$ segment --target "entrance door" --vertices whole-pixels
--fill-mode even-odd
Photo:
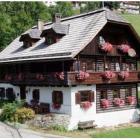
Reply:
[[[26,98],[26,87],[25,86],[21,86],[20,89],[20,96],[21,100],[27,99]]]

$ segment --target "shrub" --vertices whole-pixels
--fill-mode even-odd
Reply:
[[[2,107],[2,112],[0,116],[0,120],[4,121],[8,121],[12,122],[15,121],[14,115],[17,109],[21,108],[24,104],[24,101],[14,101],[16,102],[9,103],[5,103]]]
[[[22,108],[18,108],[16,111],[14,115],[14,119],[16,122],[23,123],[28,120],[33,119],[35,116],[35,112],[31,109],[23,107]]]
[[[11,121],[9,122],[14,121],[13,119],[15,118],[13,118],[15,111],[16,113],[16,110],[17,106],[15,102],[13,103],[9,103],[5,104],[2,108],[3,110],[0,116],[0,120],[5,121]]]
[[[55,130],[62,132],[67,132],[67,129],[62,125],[54,125],[51,127]]]

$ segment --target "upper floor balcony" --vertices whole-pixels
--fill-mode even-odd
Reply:
[[[2,83],[10,83],[16,85],[23,85],[21,84],[28,85],[39,85],[44,86],[42,85],[53,86],[63,86],[85,84],[85,85],[96,84],[104,84],[115,83],[134,82],[140,82],[140,72],[138,71],[134,71],[124,72],[123,70],[123,73],[117,72],[108,73],[102,72],[85,72],[79,71],[81,72],[56,72],[43,74],[39,73],[27,73],[11,74],[7,74],[2,78],[1,76],[0,81]]]

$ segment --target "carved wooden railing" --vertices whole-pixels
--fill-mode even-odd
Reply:
[[[119,80],[118,76],[119,72],[115,72],[116,76],[115,77],[110,79],[111,80],[103,80],[102,76],[100,76],[104,73],[102,72],[89,72],[89,77],[86,79],[82,81],[80,81],[80,82],[75,79],[75,73],[73,72],[69,72],[68,75],[68,81],[69,79],[68,83],[71,85],[76,85],[80,83],[81,84],[96,84],[111,83],[115,83],[130,82],[136,82],[140,81],[140,77],[138,76],[139,72],[137,71],[133,71],[131,72],[130,70],[129,75],[129,76],[123,80]]]
[[[55,73],[40,74],[44,77],[38,78],[37,79],[37,74],[29,73],[23,74],[23,76],[22,77],[18,77],[18,74],[11,74],[11,79],[7,79],[3,78],[3,80],[1,77],[0,82],[3,83],[1,82],[6,82],[16,84],[36,85],[70,85],[87,84],[98,84],[111,83],[115,83],[132,82],[140,82],[140,72],[136,71],[130,71],[129,74],[129,76],[123,80],[120,80],[118,77],[119,72],[115,72],[116,76],[115,77],[110,79],[111,80],[103,80],[102,76],[103,72],[89,72],[89,77],[87,79],[83,80],[80,81],[76,80],[76,74],[78,74],[79,73],[71,72],[65,72],[64,75],[64,80],[60,79],[53,74]]]

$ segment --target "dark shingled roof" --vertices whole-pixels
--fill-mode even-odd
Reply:
[[[40,39],[41,31],[36,28],[34,29],[32,29],[28,32],[24,34],[22,34],[19,40],[19,41],[23,41],[26,35],[27,36],[28,36],[33,39]]]
[[[137,37],[138,40],[139,38],[136,32],[135,31],[131,25],[131,24],[126,21],[121,17],[114,12],[107,9],[102,9],[98,10],[70,17],[61,19],[61,23],[62,27],[59,29],[60,26],[56,26],[54,23],[50,22],[45,24],[44,26],[44,30],[47,30],[53,28],[58,33],[65,33],[69,32],[59,41],[49,46],[44,43],[45,39],[43,38],[42,38],[38,41],[31,47],[25,49],[21,49],[23,45],[23,43],[19,41],[20,36],[17,38],[8,46],[0,53],[0,62],[7,62],[20,61],[41,60],[47,60],[49,61],[61,59],[74,59],[74,57],[88,45],[92,40],[103,28],[108,22],[114,22],[119,24],[123,24],[131,29]],[[36,31],[37,27],[35,26],[30,30],[24,33],[26,34],[30,34],[30,36],[35,37],[34,33],[32,34],[28,33],[32,30],[35,29],[34,31]],[[68,30],[65,29],[67,28],[63,26],[67,26]],[[38,33],[37,38],[39,35]]]

